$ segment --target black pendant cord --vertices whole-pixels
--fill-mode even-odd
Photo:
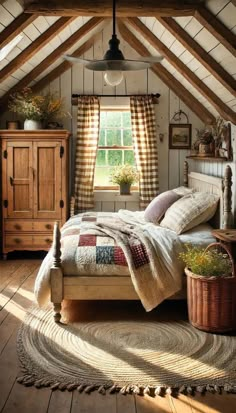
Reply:
[[[117,35],[116,34],[116,0],[113,0],[113,36]]]

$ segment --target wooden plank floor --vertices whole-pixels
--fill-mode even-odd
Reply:
[[[104,396],[94,392],[89,395],[76,392],[59,391],[51,392],[49,388],[39,389],[32,387],[24,387],[16,382],[16,378],[19,371],[16,352],[16,337],[18,328],[23,319],[26,309],[32,304],[34,279],[41,261],[37,259],[12,259],[7,261],[0,261],[0,412],[5,413],[89,413],[152,413],[156,412],[163,413],[236,413],[236,395],[222,394],[208,394],[204,396],[198,395],[191,397],[181,395],[178,399],[170,396],[152,398],[148,396],[143,397],[130,395],[124,396],[120,394]],[[109,316],[111,316],[110,306],[106,303],[98,306],[95,311],[109,311]],[[91,310],[92,302],[87,308]],[[124,313],[124,305],[121,303]],[[85,319],[88,314],[84,314]]]

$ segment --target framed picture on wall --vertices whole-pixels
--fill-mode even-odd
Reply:
[[[170,124],[169,127],[169,149],[187,149],[191,148],[191,124]]]

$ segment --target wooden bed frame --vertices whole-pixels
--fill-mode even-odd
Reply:
[[[139,299],[135,291],[130,277],[126,276],[79,276],[81,277],[69,276],[63,277],[63,273],[61,265],[60,232],[58,223],[55,223],[54,229],[53,246],[53,265],[50,270],[51,300],[53,304],[55,322],[59,322],[61,318],[61,304],[63,299],[76,300],[135,300]],[[219,207],[212,223],[214,228],[222,228],[226,229],[232,227],[233,220],[231,204],[232,193],[231,189],[232,183],[232,172],[230,166],[226,166],[224,178],[220,178],[194,172],[188,173],[188,164],[185,160],[184,167],[184,185],[202,192],[218,194],[220,197]],[[186,298],[186,289],[170,298],[171,299],[177,299]],[[71,216],[74,216],[74,202],[72,198],[71,207]]]

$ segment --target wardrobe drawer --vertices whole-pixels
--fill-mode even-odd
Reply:
[[[34,221],[33,224],[33,228],[35,232],[39,232],[43,231],[46,232],[46,231],[51,233],[51,234],[53,233],[54,225],[54,221]]]
[[[36,247],[43,249],[49,249],[51,247],[53,240],[53,239],[52,235],[44,235],[46,236],[38,235],[34,235],[33,238],[33,245],[36,249]]]
[[[22,234],[16,235],[8,235],[8,233],[5,237],[5,243],[4,241],[5,247],[13,247],[16,249],[29,248],[33,246],[33,240],[32,235],[20,235]]]
[[[32,231],[33,227],[32,221],[26,221],[28,220],[23,221],[17,220],[15,221],[11,220],[4,220],[4,227],[6,232],[25,232]]]

